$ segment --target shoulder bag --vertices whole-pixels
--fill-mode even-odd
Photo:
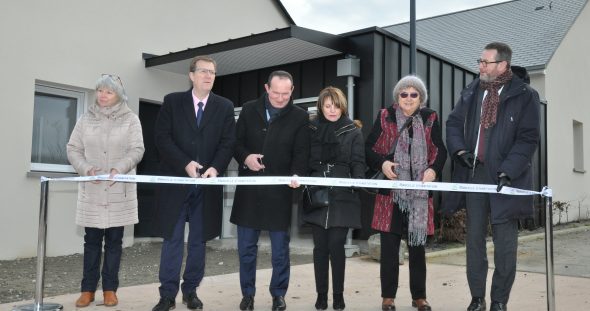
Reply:
[[[306,185],[303,191],[303,212],[310,212],[317,209],[328,207],[330,203],[329,197],[330,187],[322,186],[310,185]],[[332,165],[327,163],[327,170],[323,172],[324,177],[328,177],[331,172]]]

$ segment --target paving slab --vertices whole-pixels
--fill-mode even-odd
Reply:
[[[590,310],[590,248],[587,243],[590,239],[590,226],[582,226],[577,228],[556,231],[554,236],[555,280],[555,294],[556,310]],[[434,310],[465,310],[470,300],[464,265],[465,261],[464,249],[446,250],[428,254],[427,295]],[[512,310],[547,310],[547,302],[545,267],[545,243],[543,234],[534,234],[519,238],[518,270],[508,306]],[[347,258],[345,292],[346,310],[381,310],[379,271],[379,263],[367,256]],[[158,302],[158,283],[144,285],[123,287],[118,290],[120,304],[112,308],[106,308],[101,305],[101,291],[97,292],[98,301],[87,308],[75,308],[74,303],[79,294],[77,293],[44,298],[46,303],[61,303],[65,310],[104,311],[150,310]],[[225,274],[205,277],[197,293],[205,305],[205,310],[237,310],[241,297],[238,273]],[[291,281],[286,300],[289,310],[313,310],[316,297],[313,270],[313,264],[304,264],[291,267]],[[268,289],[272,269],[260,269],[257,273],[257,294],[255,300],[255,310],[271,310],[272,301]],[[396,303],[398,311],[412,311],[409,289],[408,264],[400,266],[400,283]],[[29,300],[15,303],[0,304],[0,311],[10,311],[15,306],[33,302]],[[303,253],[310,246],[300,241],[293,244]],[[493,270],[493,259],[488,274],[488,289],[490,288]],[[176,310],[188,310],[182,303],[179,295]],[[225,242],[227,248],[234,243]]]
[[[380,302],[379,263],[365,256],[347,259],[345,292],[346,310],[381,311]],[[465,310],[470,300],[464,267],[456,265],[438,264],[428,264],[428,277],[427,286],[428,298],[434,310]],[[241,297],[237,272],[230,274],[205,277],[197,293],[205,305],[204,310],[237,310]],[[509,304],[510,310],[546,310],[545,274],[518,271]],[[290,287],[286,299],[288,310],[314,310],[313,305],[316,299],[312,264],[292,266]],[[590,310],[590,304],[588,290],[590,286],[590,278],[565,276],[555,276],[557,310]],[[100,300],[88,307],[77,309],[87,311],[118,311],[151,310],[157,301],[158,284],[144,285],[120,288],[118,292],[120,304],[112,308],[106,308],[100,304]],[[257,294],[255,300],[255,310],[270,310],[272,303],[268,288],[271,273],[271,269],[262,269],[257,272]],[[411,305],[408,280],[408,266],[403,264],[400,268],[400,286],[396,303],[398,311],[416,310]],[[77,310],[73,304],[79,293],[46,298],[44,302],[53,302],[63,304],[65,310]],[[0,304],[0,310],[11,310],[14,305],[21,305],[21,303]],[[188,310],[181,304],[179,295],[176,310]],[[488,280],[491,280],[492,270],[490,270]]]

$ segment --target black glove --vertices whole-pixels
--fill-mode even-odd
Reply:
[[[499,173],[498,178],[498,183],[497,192],[500,192],[503,187],[506,186],[511,186],[511,181],[509,177],[504,173]]]
[[[473,169],[473,165],[474,163],[475,157],[473,153],[469,151],[465,151],[464,153],[459,154],[459,152],[456,154],[455,159],[459,164],[467,168],[472,169]]]

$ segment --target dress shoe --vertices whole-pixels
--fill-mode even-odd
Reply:
[[[162,297],[161,297],[157,305],[153,307],[152,311],[167,311],[175,309],[175,300],[170,298]]]
[[[196,292],[192,292],[187,295],[183,294],[182,303],[186,305],[188,309],[193,310],[202,310],[203,308],[203,304],[201,300],[197,296]]]
[[[385,311],[395,311],[396,309],[393,298],[383,298],[382,306],[382,310]]]
[[[484,298],[480,297],[473,297],[470,304],[467,309],[467,311],[485,311],[486,309],[486,303]]]
[[[87,291],[83,291],[85,292],[81,292],[81,294],[79,298],[77,299],[76,303],[76,307],[87,307],[90,303],[94,301],[95,293],[93,292]]]
[[[425,301],[419,306],[415,299],[412,302],[412,307],[418,308],[416,309],[419,311],[432,311],[432,309],[428,302],[424,299],[418,299]]]
[[[492,302],[491,306],[490,311],[507,311],[507,304],[498,302]]]
[[[327,303],[328,298],[327,293],[318,293],[317,296],[316,303],[315,301],[315,306],[316,310],[326,310],[328,306],[328,301]]]
[[[118,299],[115,291],[103,291],[104,305],[104,306],[111,307],[116,306],[118,303]]]
[[[333,309],[339,311],[341,311],[345,309],[345,304],[343,296],[343,294],[333,294]]]
[[[243,296],[239,306],[240,310],[254,310],[254,297],[252,296]]]
[[[272,309],[274,311],[281,311],[286,310],[286,304],[283,296],[273,296],[273,300]]]

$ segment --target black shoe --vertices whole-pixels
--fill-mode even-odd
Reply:
[[[484,298],[478,297],[473,297],[471,302],[467,309],[467,311],[485,311],[486,309],[486,303]]]
[[[286,304],[283,296],[273,296],[273,301],[272,310],[275,311],[281,311],[286,310]]]
[[[318,293],[315,305],[316,310],[326,310],[328,306],[328,302],[326,301],[328,300],[327,293]]]
[[[182,303],[186,305],[188,309],[195,310],[201,310],[203,309],[203,305],[202,301],[198,298],[196,292],[192,292],[187,295],[183,294]]]
[[[498,302],[492,302],[491,306],[490,311],[507,311],[507,304]]]
[[[414,299],[411,304],[413,306],[411,307],[417,308],[417,311],[432,311],[432,308],[427,301],[424,302],[426,303],[419,307]]]
[[[345,304],[343,296],[343,294],[333,294],[333,309],[336,310],[340,310],[340,311],[345,309]]]
[[[175,309],[175,300],[169,298],[161,297],[157,305],[153,307],[152,311],[167,311]]]
[[[396,309],[393,298],[383,298],[382,307],[382,311],[395,311]]]
[[[252,296],[243,296],[239,306],[240,310],[254,310],[254,297]]]

